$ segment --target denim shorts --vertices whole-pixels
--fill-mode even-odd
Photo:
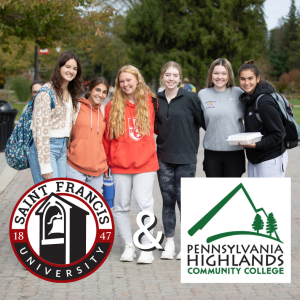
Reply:
[[[62,138],[50,138],[50,158],[52,170],[52,178],[62,177],[66,177],[67,159],[67,152],[66,143],[67,137]],[[34,142],[33,142],[30,149],[29,162],[34,184],[38,183],[45,180],[42,176],[39,163],[38,162],[38,156],[36,147]]]

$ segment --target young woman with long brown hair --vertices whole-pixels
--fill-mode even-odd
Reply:
[[[105,128],[104,111],[104,106],[101,104],[105,99],[108,94],[109,85],[106,79],[102,77],[97,77],[91,80],[84,98],[81,97],[78,104],[79,108],[73,115],[73,125],[67,157],[67,177],[76,179],[87,183],[102,194],[103,174],[107,169],[106,157],[102,141]]]
[[[137,67],[128,65],[121,68],[118,72],[112,101],[107,104],[105,108],[105,121],[107,125],[104,136],[104,144],[109,166],[114,176],[115,186],[114,211],[114,219],[121,236],[125,243],[125,249],[120,259],[122,261],[133,261],[135,254],[129,216],[131,192],[132,190],[137,211],[138,212],[145,210],[153,213],[153,206],[154,202],[152,194],[153,184],[156,172],[159,168],[156,151],[154,136],[154,131],[155,109],[156,97],[145,83]],[[142,251],[137,263],[151,263],[154,259],[152,252],[146,251]],[[150,244],[149,240],[145,235],[142,239],[142,244]],[[145,223],[149,222],[146,218]]]
[[[239,97],[243,92],[240,88],[235,86],[234,75],[231,64],[226,58],[217,58],[211,65],[208,72],[206,88],[201,90],[198,95],[204,115],[206,126],[206,132],[203,140],[204,154],[203,169],[206,173],[206,177],[241,177],[245,170],[245,156],[244,151],[241,147],[229,145],[227,141],[228,136],[244,132],[244,127],[243,122],[245,106],[239,101]]]
[[[49,89],[38,93],[34,101],[34,106],[31,125],[33,140],[30,150],[29,161],[32,175],[35,184],[47,179],[59,177],[66,177],[67,157],[66,141],[69,137],[72,125],[72,116],[73,110],[76,110],[78,100],[83,89],[82,71],[80,60],[76,54],[69,52],[63,52],[55,64],[54,70],[48,83],[43,86]],[[53,93],[55,98],[55,107],[52,106],[50,93]]]
[[[157,152],[159,163],[158,178],[163,201],[163,208],[162,215],[164,228],[166,239],[166,243],[161,258],[164,259],[173,259],[175,254],[175,247],[174,238],[176,223],[176,217],[175,208],[176,202],[180,211],[181,207],[181,178],[186,177],[195,177],[197,158],[200,136],[199,131],[200,127],[204,127],[204,121],[199,99],[195,93],[186,90],[180,86],[182,78],[182,70],[179,64],[172,60],[164,65],[161,71],[160,80],[161,86],[165,86],[165,90],[156,94],[160,103],[157,118],[158,129],[157,146]],[[181,251],[176,258],[181,260]]]
[[[245,112],[244,119],[246,132],[260,132],[263,136],[261,141],[241,146],[246,148],[246,153],[248,160],[248,177],[284,177],[288,162],[288,154],[284,144],[284,139],[286,134],[284,124],[283,116],[278,105],[271,94],[275,93],[274,87],[268,82],[261,80],[260,69],[253,63],[255,62],[251,60],[244,63],[239,70],[239,77],[240,85],[244,92],[240,96],[240,100],[245,106]],[[257,114],[258,113],[261,120],[258,119]],[[255,105],[258,100],[257,107]]]

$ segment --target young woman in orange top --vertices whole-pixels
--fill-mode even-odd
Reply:
[[[107,161],[102,141],[105,128],[104,111],[104,106],[101,104],[105,99],[108,93],[109,85],[105,78],[101,77],[96,77],[90,82],[88,91],[85,95],[85,98],[80,98],[77,112],[73,113],[73,124],[70,145],[67,154],[67,177],[79,180],[87,183],[102,194],[103,174],[107,169]]]
[[[105,121],[107,125],[104,136],[104,144],[109,166],[114,176],[115,186],[114,211],[114,219],[121,236],[125,243],[125,249],[120,259],[122,261],[133,261],[135,254],[135,249],[133,242],[129,216],[131,193],[132,189],[136,207],[138,213],[144,210],[149,211],[153,213],[153,198],[152,194],[153,184],[156,172],[159,168],[154,137],[154,126],[155,114],[154,103],[158,103],[156,97],[146,85],[138,69],[133,66],[129,65],[121,68],[118,73],[115,83],[115,88],[112,101],[107,104],[105,108]],[[142,251],[137,263],[151,263],[154,259],[152,252]],[[142,243],[145,244],[151,243],[145,235],[142,239]],[[149,218],[146,218],[145,223],[147,223]]]

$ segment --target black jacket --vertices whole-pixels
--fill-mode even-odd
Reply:
[[[244,119],[245,123],[245,132],[260,132],[263,136],[261,141],[256,143],[256,148],[246,148],[247,159],[253,164],[259,163],[278,157],[285,151],[285,147],[282,148],[282,143],[285,136],[285,130],[283,124],[283,118],[278,105],[269,93],[275,92],[273,86],[266,82],[262,81],[256,88],[253,94],[250,96],[246,93],[240,94],[240,99],[246,106]],[[255,114],[255,106],[256,100],[260,94],[266,94],[259,99],[258,104],[258,110],[262,123],[258,120]]]
[[[169,104],[165,96],[165,91],[157,93],[159,103],[159,107],[157,115],[157,132],[158,136],[156,141],[157,145],[157,151],[158,159],[167,163],[180,164],[192,164],[197,163],[197,156],[199,145],[199,132],[200,126],[204,128],[205,124],[199,98],[195,93],[187,91],[180,87],[177,95]]]

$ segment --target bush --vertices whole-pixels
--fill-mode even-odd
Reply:
[[[24,77],[20,76],[15,76],[17,77],[13,77],[10,81],[10,85],[11,89],[15,91],[16,94],[19,101],[24,102],[28,101],[31,97],[30,88],[31,83],[30,80]]]

